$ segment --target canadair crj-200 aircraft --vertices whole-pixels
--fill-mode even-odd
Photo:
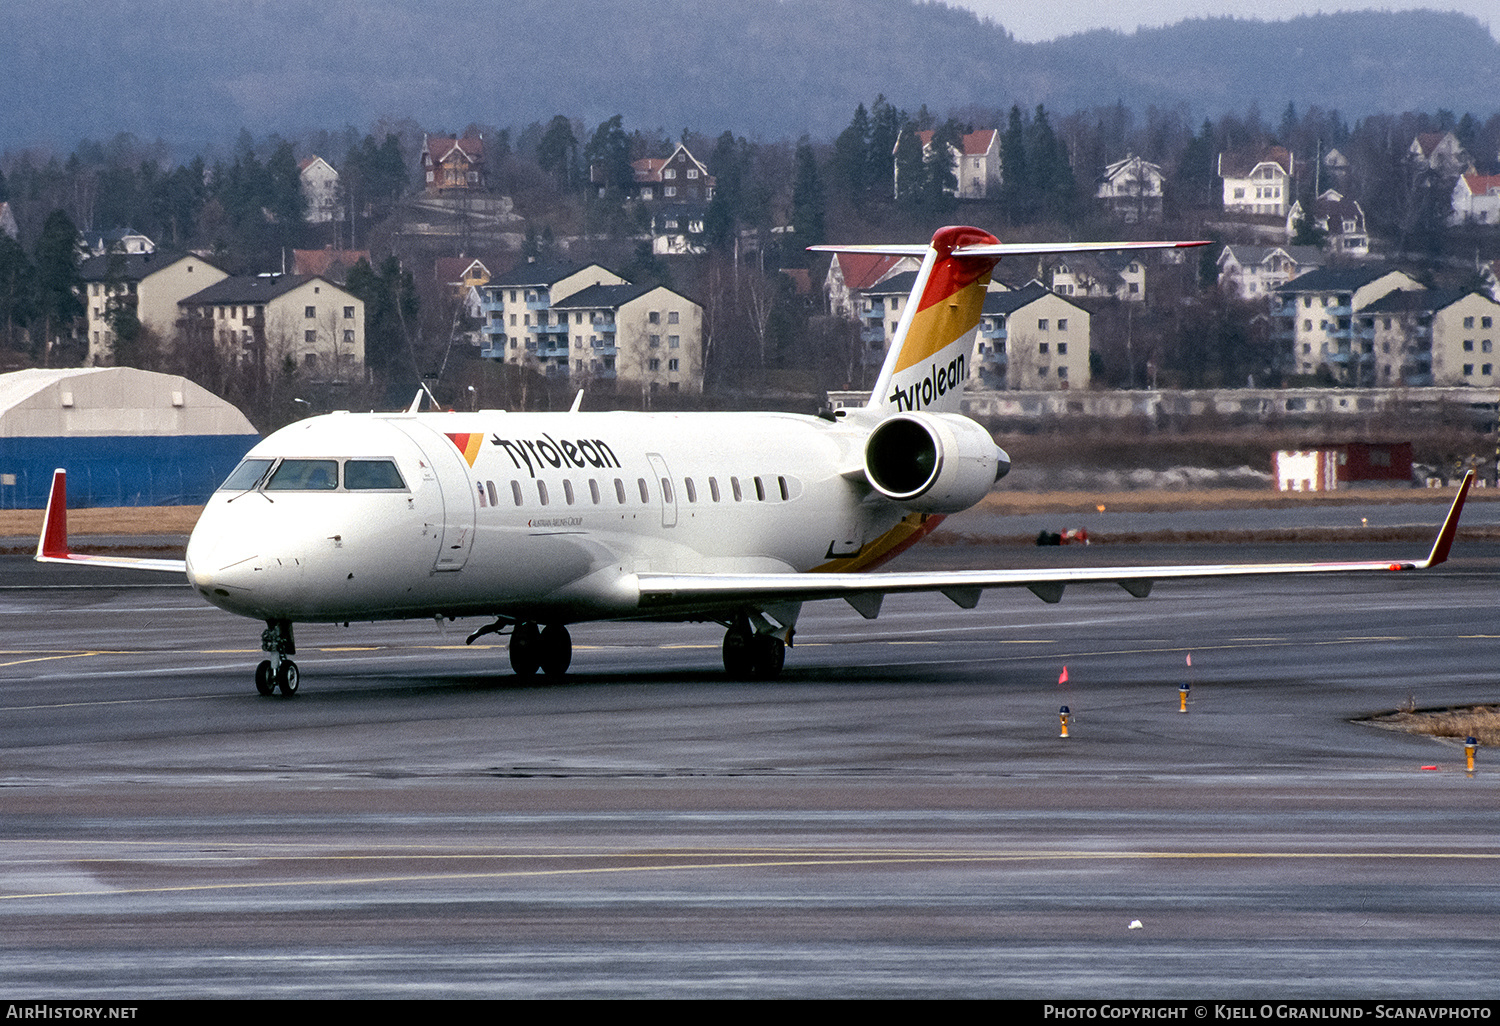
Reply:
[[[1003,244],[975,227],[946,227],[921,246],[848,247],[856,251],[921,256],[922,264],[868,404],[817,415],[605,412],[511,413],[500,411],[417,413],[324,415],[291,424],[258,443],[206,504],[182,560],[133,560],[73,553],[68,548],[64,472],[57,471],[36,558],[182,572],[208,603],[266,623],[255,682],[261,694],[298,691],[293,623],[483,616],[491,620],[468,637],[509,631],[509,659],[517,674],[564,674],[572,660],[568,625],[591,620],[714,621],[724,626],[723,662],[732,678],[776,676],[805,601],[838,598],[874,619],[886,594],[937,591],[964,609],[975,607],[984,589],[1022,586],[1051,603],[1072,583],[1112,582],[1143,598],[1157,578],[1419,569],[1445,560],[1469,482],[1465,482],[1425,561],[867,573],[930,533],[944,517],[977,504],[1011,466],[986,429],[959,411],[990,272],[1003,256],[1193,246],[1205,243]]]

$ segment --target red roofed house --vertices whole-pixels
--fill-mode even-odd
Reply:
[[[1457,175],[1470,166],[1469,156],[1453,132],[1418,133],[1408,150],[1408,160],[1415,164],[1421,164],[1442,176]]]
[[[643,201],[665,200],[669,202],[690,204],[705,203],[712,199],[716,179],[707,172],[706,165],[697,160],[685,146],[679,144],[668,158],[648,158],[632,162],[635,196]]]
[[[368,263],[372,263],[370,250],[349,250],[327,247],[319,250],[293,249],[292,275],[321,277],[332,283],[341,285],[346,281],[349,270],[362,259]]]
[[[834,255],[824,284],[830,313],[857,321],[861,317],[863,301],[860,293],[897,274],[918,269],[921,263],[916,257],[847,252],[839,252]]]
[[[952,194],[963,199],[983,199],[1001,185],[1001,169],[999,135],[996,129],[984,129],[965,134],[960,140],[962,149],[950,145],[949,149],[957,183],[956,190]],[[916,133],[923,146],[924,159],[930,155],[934,132],[929,129]]]
[[[430,194],[465,190],[482,191],[487,188],[487,174],[485,166],[484,144],[482,138],[459,138],[431,136],[425,134],[420,158],[425,188]]]
[[[1486,175],[1470,173],[1459,176],[1452,193],[1452,213],[1449,219],[1450,223],[1456,225],[1467,223],[1490,225],[1500,224],[1500,175]]]

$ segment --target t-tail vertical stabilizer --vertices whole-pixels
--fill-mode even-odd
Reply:
[[[936,231],[929,245],[817,246],[812,250],[923,257],[922,263],[866,408],[880,415],[915,412],[960,413],[965,379],[971,373],[975,338],[992,270],[1004,256],[1188,248],[1210,245],[1207,241],[1165,242],[1001,243],[994,236],[975,227],[949,226]]]
[[[936,232],[927,251],[866,408],[884,413],[924,411],[936,413],[960,413],[964,382],[971,370],[974,342],[989,280],[999,256],[955,254],[959,247],[998,244],[997,238],[976,228],[949,226]]]

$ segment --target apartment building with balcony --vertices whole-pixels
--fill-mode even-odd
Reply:
[[[629,382],[653,392],[701,392],[703,379],[702,306],[663,286],[634,285],[600,265],[551,265],[527,264],[481,286],[482,341],[481,356],[531,368],[551,378],[564,378],[577,385],[601,381]]]
[[[114,253],[88,258],[80,266],[88,343],[88,364],[94,366],[112,365],[114,360],[113,314],[121,304],[131,308],[142,327],[164,339],[171,334],[178,317],[177,301],[227,277],[228,273],[196,255],[155,251],[139,253]]]
[[[1313,375],[1326,365],[1341,384],[1372,385],[1377,383],[1375,329],[1355,316],[1381,297],[1400,290],[1415,291],[1422,287],[1404,272],[1381,268],[1359,267],[1328,267],[1314,270],[1290,280],[1271,294],[1272,339],[1280,345],[1283,370],[1300,375]]]

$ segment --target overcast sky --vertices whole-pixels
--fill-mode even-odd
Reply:
[[[965,6],[997,22],[1022,41],[1033,42],[1100,28],[1130,31],[1138,27],[1159,27],[1195,17],[1246,15],[1244,0],[1135,0],[1127,3],[1120,0],[1071,0],[1063,4],[1042,4],[1032,0],[947,0],[950,4]],[[1500,28],[1500,12],[1494,0],[1384,0],[1375,3],[1345,2],[1319,3],[1314,0],[1260,0],[1254,7],[1255,16],[1263,20],[1284,20],[1303,14],[1353,9],[1403,10],[1424,8],[1458,11],[1478,18],[1495,35]]]

